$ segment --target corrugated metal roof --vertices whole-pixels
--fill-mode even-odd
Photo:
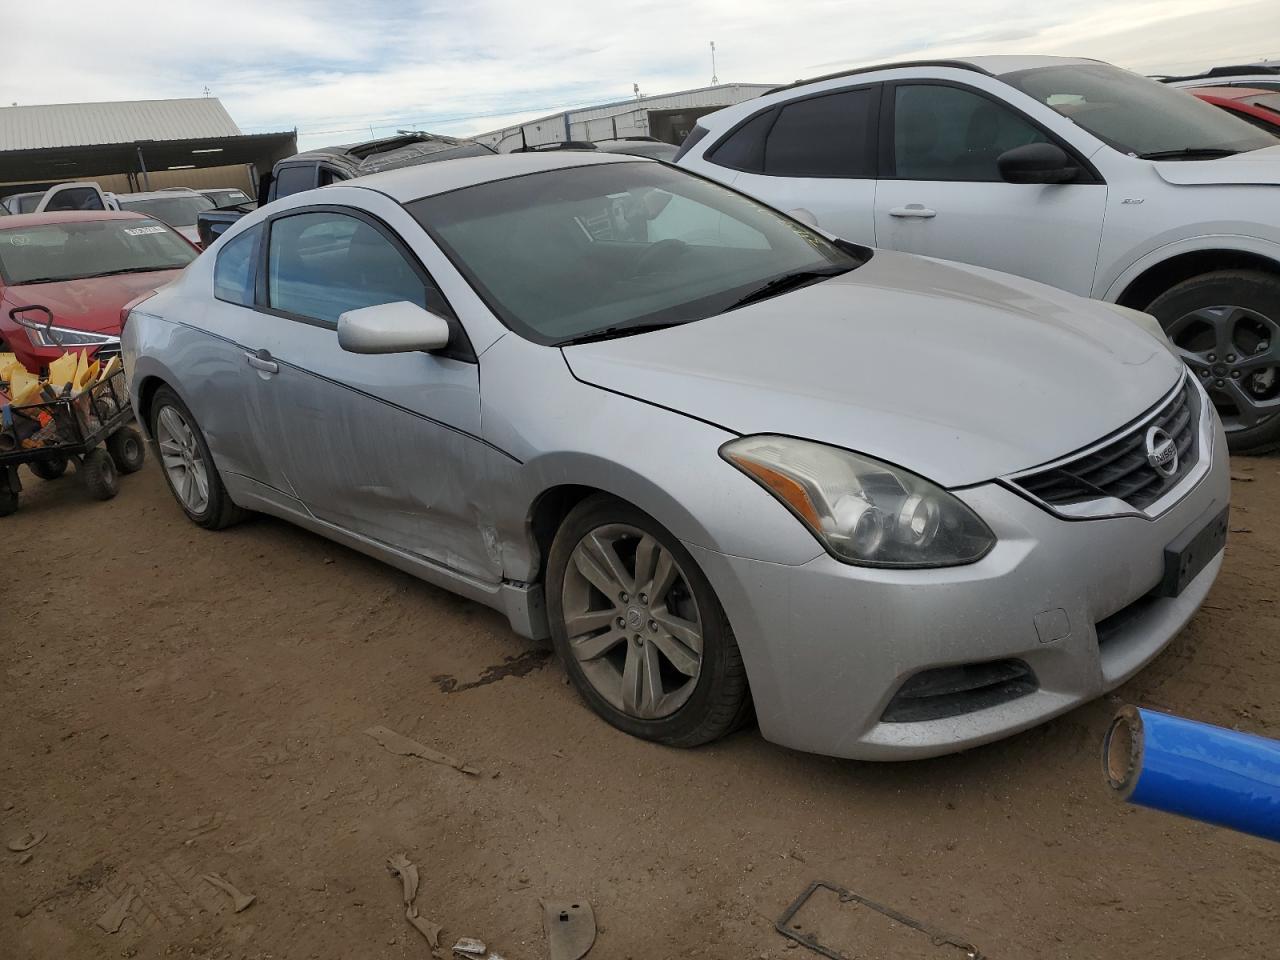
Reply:
[[[667,94],[647,96],[640,99],[623,100],[588,108],[579,108],[568,111],[571,122],[593,119],[617,113],[620,107],[628,111],[638,109],[674,109],[684,107],[717,106],[728,106],[760,95],[777,86],[768,84],[730,83]]]
[[[598,105],[574,108],[473,136],[476,140],[492,145],[500,143],[518,133],[523,127],[526,131],[544,124],[550,125],[550,132],[540,135],[530,133],[527,140],[531,144],[563,140],[566,116],[570,124],[582,125],[592,120],[662,109],[673,109],[681,107],[729,106],[762,94],[775,88],[776,84],[741,83],[735,82],[670,93],[620,100]]]
[[[217,98],[188,98],[182,99],[60,104],[0,107],[0,151],[121,143],[150,140],[176,140],[240,135],[240,130]]]
[[[748,100],[764,91],[772,90],[778,83],[718,83],[712,87],[696,87],[692,90],[678,90],[674,93],[654,93],[648,96],[615,101],[595,106],[586,106],[566,111],[572,120],[585,119],[589,116],[598,116],[601,110],[615,110],[621,106],[651,110],[679,106],[714,106],[725,100],[741,101]]]

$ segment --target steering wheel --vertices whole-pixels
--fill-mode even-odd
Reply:
[[[687,252],[690,245],[684,241],[672,238],[668,238],[653,244],[639,256],[631,273],[632,278],[654,273],[661,267],[665,267],[677,260]]]

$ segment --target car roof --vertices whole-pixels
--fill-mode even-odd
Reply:
[[[1231,86],[1248,86],[1252,83],[1268,84],[1269,89],[1274,89],[1274,85],[1280,81],[1280,76],[1273,73],[1261,74],[1224,75],[1209,77],[1175,78],[1160,78],[1162,82],[1179,89],[1200,89],[1206,87]]]
[[[540,172],[608,163],[651,163],[656,161],[630,155],[608,153],[601,151],[552,151],[548,152],[512,153],[461,158],[414,166],[368,175],[343,182],[340,186],[353,186],[376,190],[402,203],[471,186]]]
[[[1198,86],[1190,89],[1194,91],[1193,95],[1198,96],[1208,95],[1223,99],[1242,100],[1262,96],[1276,96],[1278,91],[1258,88],[1231,86]]]
[[[1083,58],[1044,56],[992,55],[967,57],[890,62],[875,64],[804,79],[776,88],[773,92],[844,77],[868,73],[911,68],[948,68],[966,70],[997,76],[1036,68],[1077,64],[1099,64],[1104,62]]]
[[[181,189],[115,194],[116,199],[123,201],[133,200],[166,199],[178,198],[186,196],[200,196],[198,191],[188,188]]]
[[[86,211],[61,211],[11,215],[0,221],[0,229],[8,229],[64,222],[84,222],[104,220],[128,220],[151,219],[140,213],[131,211],[88,210]]]

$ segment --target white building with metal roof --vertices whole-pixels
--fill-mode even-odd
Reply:
[[[200,173],[211,168],[239,167],[237,175],[249,183],[248,165],[268,170],[275,160],[297,152],[295,131],[244,135],[217,97],[160,100],[97,102],[0,107],[0,184],[40,186],[80,179],[95,179],[114,190],[150,188],[153,174],[160,173],[158,186],[167,185],[163,172],[176,171],[176,178],[200,184]]]
[[[522,147],[569,141],[594,141],[646,135],[673,144],[681,143],[699,117],[715,111],[761,95],[774,88],[777,84],[727,83],[662,95],[641,96],[596,106],[573,109],[479,135],[473,138],[504,153]]]

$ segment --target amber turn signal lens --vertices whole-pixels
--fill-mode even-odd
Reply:
[[[733,462],[746,472],[757,478],[817,531],[822,527],[820,515],[802,485],[793,479],[760,463],[744,458],[733,457]]]

